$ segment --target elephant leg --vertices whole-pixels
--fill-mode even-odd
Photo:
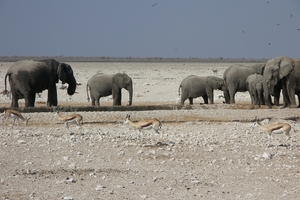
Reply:
[[[94,106],[95,106],[96,99],[93,93],[91,91],[90,95],[92,95],[90,97],[91,101],[91,105]],[[98,99],[98,101],[99,101],[99,100]]]
[[[91,98],[91,102],[92,106],[95,106],[95,98]]]
[[[100,97],[96,98],[93,98],[92,102],[93,104],[94,107],[95,105],[98,106],[100,106]]]
[[[193,105],[193,98],[191,97],[189,97],[189,104],[192,105]]]
[[[180,99],[181,105],[184,105],[185,100],[189,97],[187,97],[188,95],[183,91],[185,90],[182,90],[181,99],[180,97],[181,101]]]
[[[260,93],[259,100],[260,98],[261,105],[266,105],[263,93]]]
[[[27,93],[29,94],[25,95],[25,107],[34,107],[35,102],[36,94],[35,92],[30,92],[32,93]]]
[[[15,108],[19,107],[18,104],[18,99],[17,94],[13,93],[12,92],[12,96],[11,107],[17,107]]]
[[[182,95],[181,97],[181,102],[180,100],[181,105],[184,105],[184,103],[186,99],[186,97],[185,99]]]
[[[58,104],[57,96],[57,92],[56,87],[50,87],[48,90],[48,97],[47,104],[49,107],[53,106],[57,106]]]
[[[207,97],[210,103],[210,104],[214,104],[214,91],[213,90],[211,91],[207,91]],[[208,105],[208,102],[207,103]]]
[[[286,85],[287,84],[282,84],[282,88],[283,98],[283,108],[284,108],[288,107],[291,103],[289,97],[288,91]]]
[[[258,91],[257,92],[257,102],[259,107],[261,107],[262,103],[261,93]]]
[[[113,106],[114,106],[118,105],[118,101],[117,97],[113,97]]]
[[[254,102],[253,95],[249,90],[249,94],[251,99],[251,104],[254,105]]]
[[[261,101],[260,99],[260,95],[258,91],[255,91],[254,96],[255,105],[260,105]]]
[[[236,91],[235,93],[235,88],[231,87],[229,87],[229,90],[228,88],[230,102],[228,103],[233,104],[235,104],[235,95]]]
[[[115,92],[114,94],[113,92],[113,104],[114,106],[118,106],[121,105],[121,89],[117,89]]]
[[[11,90],[11,107],[18,107],[18,102],[19,98],[18,93],[17,93],[13,83],[11,79],[9,77],[9,82]]]
[[[117,100],[118,105],[121,106],[121,102],[122,96],[121,91],[120,94]]]
[[[225,103],[229,104],[230,103],[230,99],[228,90],[226,88],[223,92],[224,97],[225,99]]]
[[[296,108],[297,107],[295,97],[295,89],[293,88],[289,88],[288,91],[289,98],[290,100],[290,104],[292,108]]]
[[[235,93],[230,93],[230,104],[235,104]]]
[[[280,98],[280,97],[276,95],[275,97],[274,95],[274,105],[279,106]]]
[[[205,104],[208,104],[208,96],[206,95],[201,97],[203,98]]]
[[[280,98],[280,90],[275,90],[274,99],[274,105],[279,106]]]

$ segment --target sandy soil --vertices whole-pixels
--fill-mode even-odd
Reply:
[[[250,99],[248,93],[238,93],[236,97],[237,105],[226,105],[217,97],[223,92],[215,90],[215,105],[203,105],[203,99],[196,99],[193,107],[187,106],[181,110],[120,112],[78,112],[84,117],[84,124],[81,130],[71,123],[69,131],[63,123],[57,120],[52,113],[23,113],[25,117],[31,117],[27,128],[21,123],[14,127],[11,120],[7,121],[0,128],[0,199],[295,199],[299,198],[300,180],[300,157],[298,109],[281,109],[277,107],[270,109],[264,106],[260,108],[250,106]],[[59,105],[90,105],[86,99],[85,84],[90,77],[97,72],[110,73],[125,72],[132,77],[134,85],[133,105],[145,105],[178,104],[178,86],[182,79],[189,75],[214,75],[213,68],[218,70],[217,76],[222,77],[223,72],[231,64],[179,63],[71,63],[78,82],[83,84],[77,88],[78,93],[70,97],[58,85]],[[292,138],[287,146],[277,145],[284,141],[284,135],[275,135],[272,146],[268,148],[268,134],[251,127],[256,116],[265,123],[289,122],[293,128],[291,132]],[[147,130],[139,136],[138,131],[122,123],[128,112],[133,120],[151,117],[156,117],[162,121],[161,134],[157,134],[152,130]],[[3,63],[0,69],[0,82],[4,90],[4,75],[11,63]],[[37,100],[37,106],[45,106],[46,91]],[[10,99],[1,96],[0,107],[9,107]],[[101,98],[101,105],[112,105],[111,97]],[[123,106],[128,102],[128,93],[123,90]]]

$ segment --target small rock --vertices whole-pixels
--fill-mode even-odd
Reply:
[[[18,140],[17,143],[20,144],[25,144],[27,143],[23,140]]]
[[[68,160],[70,158],[66,156],[63,157],[64,160]]]
[[[264,159],[272,159],[272,155],[270,153],[264,152],[262,156]]]
[[[76,169],[76,167],[75,163],[73,163],[69,165],[69,168],[72,169]]]
[[[144,151],[140,150],[136,153],[138,154],[142,154],[143,152]]]
[[[97,185],[95,189],[96,191],[100,191],[106,188],[105,186],[101,185]]]
[[[65,200],[74,200],[74,198],[69,196],[62,198]]]
[[[213,152],[213,148],[211,147],[209,147],[208,152]]]
[[[156,151],[155,150],[151,150],[150,149],[149,154],[155,155],[156,153]]]
[[[197,180],[193,180],[190,182],[197,184],[199,184],[201,182]]]
[[[67,178],[66,181],[68,183],[75,183],[76,181],[72,178]]]

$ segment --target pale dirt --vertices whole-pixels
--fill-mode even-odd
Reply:
[[[199,105],[204,100],[196,99],[192,108],[182,110],[129,112],[133,121],[148,117],[156,117],[163,122],[160,136],[152,130],[146,130],[139,138],[138,131],[122,123],[128,112],[79,112],[84,118],[84,124],[81,132],[74,124],[70,124],[70,131],[50,113],[24,113],[24,117],[31,116],[28,127],[21,123],[13,128],[11,119],[1,126],[0,135],[0,199],[298,199],[300,194],[300,145],[298,116],[300,109],[274,109],[251,107],[248,93],[237,93],[236,105],[226,105],[217,97],[223,92],[215,91],[215,105]],[[86,99],[85,84],[90,77],[97,72],[110,73],[125,72],[132,77],[134,85],[133,105],[147,105],[178,104],[178,87],[182,79],[189,75],[214,75],[212,69],[218,69],[217,76],[222,77],[223,72],[231,64],[179,63],[70,63],[77,79],[82,85],[78,86],[78,93],[69,98],[65,90],[58,89],[59,105],[90,105]],[[270,123],[287,122],[294,128],[291,132],[292,138],[287,147],[275,145],[284,141],[284,135],[276,135],[271,147],[268,147],[268,134],[251,127],[256,115],[260,119],[270,118]],[[11,63],[3,63],[0,72],[1,91],[4,88],[4,75]],[[10,99],[1,96],[0,107],[9,107]],[[37,106],[45,106],[46,90],[37,101]],[[111,106],[112,102],[111,97],[101,99],[101,105]],[[128,102],[128,93],[123,89],[123,106]],[[63,116],[70,113],[62,112]]]

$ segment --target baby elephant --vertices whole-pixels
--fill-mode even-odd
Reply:
[[[185,100],[188,98],[191,106],[193,103],[193,98],[196,98],[202,96],[203,100],[204,100],[205,104],[208,104],[208,98],[211,104],[215,103],[214,102],[214,90],[216,89],[224,91],[225,87],[225,84],[223,79],[218,77],[212,76],[201,76],[191,75],[187,77],[181,82],[181,83],[179,87],[179,96],[180,94],[180,87],[182,92],[181,97],[181,105],[183,105]]]
[[[263,88],[263,76],[259,74],[251,74],[253,75],[249,75],[246,80],[246,85],[247,89],[249,92],[251,99],[251,104],[254,105],[259,105],[259,108],[261,105],[265,105],[264,93]]]

